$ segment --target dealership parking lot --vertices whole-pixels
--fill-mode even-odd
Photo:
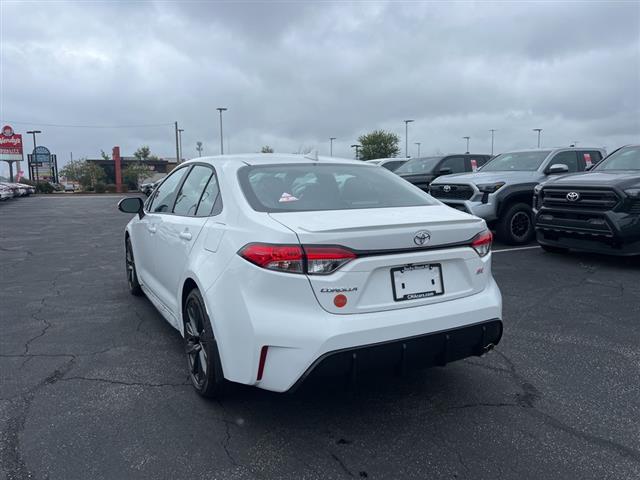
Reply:
[[[505,333],[499,347],[490,354],[402,377],[362,378],[355,388],[346,388],[341,380],[306,385],[294,394],[277,394],[236,385],[222,401],[203,401],[188,384],[181,339],[145,299],[129,295],[124,274],[123,229],[129,217],[116,211],[117,196],[37,196],[0,204],[0,478],[74,479],[169,478],[609,478],[640,478],[640,259],[624,259],[582,254],[551,255],[534,246],[515,249],[496,244],[493,273],[503,292]]]

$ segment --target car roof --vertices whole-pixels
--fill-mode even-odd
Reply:
[[[572,151],[581,150],[593,150],[604,151],[606,150],[602,147],[580,146],[582,147],[562,147],[536,148],[522,149],[508,150],[497,154],[495,156],[508,153],[517,153],[536,152],[536,151],[553,153],[557,151],[566,150]]]
[[[315,157],[310,154],[302,155],[304,154],[254,153],[252,154],[242,154],[199,157],[194,158],[184,163],[197,162],[203,162],[222,167],[233,164],[258,165],[263,165],[282,164],[289,163],[293,164],[308,163],[326,163],[349,164],[364,165],[373,166],[361,160],[353,160],[337,157],[319,156]]]

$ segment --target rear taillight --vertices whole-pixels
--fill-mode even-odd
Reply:
[[[248,244],[238,252],[243,258],[256,265],[266,269],[291,273],[303,273],[303,252],[301,246],[291,245],[253,244]]]
[[[484,257],[491,251],[491,247],[493,238],[493,234],[488,230],[478,234],[471,242],[471,246],[477,253],[480,257]]]
[[[347,248],[336,246],[306,246],[263,244],[254,243],[246,245],[238,253],[242,257],[258,266],[266,269],[290,273],[305,273],[311,275],[326,275],[332,273],[357,257],[355,253]]]

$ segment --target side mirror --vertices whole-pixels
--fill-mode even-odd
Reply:
[[[438,172],[439,175],[447,175],[452,173],[452,172],[451,168],[445,167],[443,168],[441,168]]]
[[[122,199],[118,204],[118,208],[121,212],[133,214],[138,214],[139,218],[143,218],[144,214],[143,206],[144,206],[142,199],[138,197],[128,197]]]
[[[554,164],[547,169],[547,173],[550,174],[557,174],[568,173],[569,169],[567,165],[565,164]]]

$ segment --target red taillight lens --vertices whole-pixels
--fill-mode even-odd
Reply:
[[[263,268],[290,273],[303,273],[303,252],[301,246],[291,245],[253,244],[249,244],[244,247],[238,252],[240,256],[253,263]]]
[[[358,256],[350,250],[340,247],[305,246],[304,249],[307,260],[307,273],[311,275],[315,274],[320,275],[332,273]]]
[[[480,257],[484,257],[491,251],[491,247],[493,239],[493,235],[491,231],[480,232],[471,242],[471,247],[477,252]]]
[[[332,273],[353,259],[357,258],[356,254],[347,248],[336,246],[307,246],[260,244],[256,243],[247,245],[238,252],[240,256],[260,267],[267,269],[291,273],[306,273],[310,275],[324,275]]]

